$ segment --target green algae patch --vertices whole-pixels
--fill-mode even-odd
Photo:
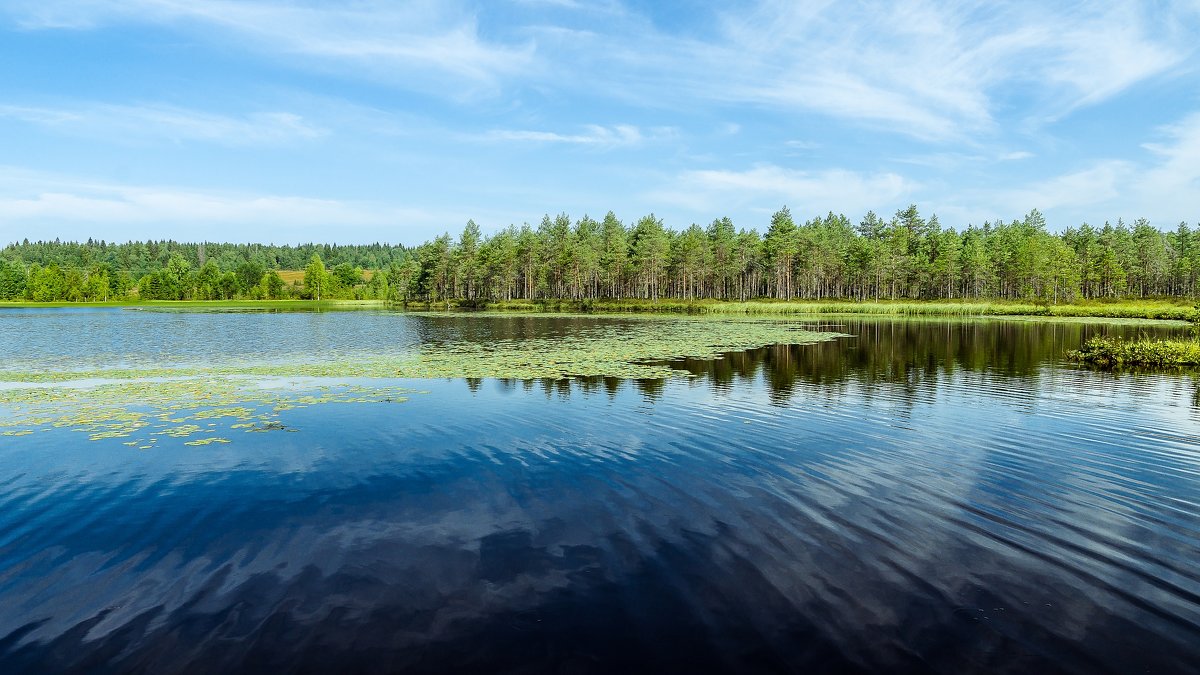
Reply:
[[[203,446],[213,444],[227,444],[231,442],[230,440],[223,438],[215,437],[207,438],[184,442],[184,445],[191,446]]]
[[[723,354],[778,344],[804,344],[837,338],[839,333],[813,331],[805,322],[773,318],[643,317],[602,318],[582,316],[568,331],[484,340],[450,331],[442,339],[384,354],[297,354],[294,358],[257,363],[219,362],[200,367],[163,364],[100,370],[19,370],[19,364],[8,364],[0,373],[0,435],[17,436],[48,427],[85,433],[94,441],[116,439],[131,448],[149,449],[173,444],[195,446],[231,441],[207,435],[293,431],[280,417],[296,409],[329,404],[403,403],[414,391],[385,383],[385,379],[463,378],[554,379],[600,376],[639,379],[689,376],[668,364],[679,359],[715,359]],[[327,384],[352,379],[367,384]],[[502,313],[503,321],[527,318]]]
[[[426,346],[411,360],[396,363],[394,376],[409,378],[434,378],[451,377],[533,379],[600,376],[639,379],[656,379],[680,375],[679,371],[668,367],[664,362],[683,359],[715,359],[726,353],[742,351],[777,344],[806,344],[841,337],[836,333],[812,331],[806,323],[762,319],[722,320],[699,317],[646,317],[619,321],[594,321],[565,335],[501,339],[488,342],[472,341],[455,341]]]
[[[30,434],[37,428],[69,430],[86,434],[92,442],[120,438],[123,445],[144,450],[182,441],[184,445],[203,445],[218,441],[201,438],[202,443],[191,442],[198,435],[223,431],[288,430],[278,419],[278,409],[291,410],[319,404],[350,403],[390,403],[406,400],[407,389],[391,386],[322,386],[317,394],[292,388],[265,389],[245,378],[208,377],[173,381],[137,380],[107,383],[86,388],[50,387],[0,390],[0,436],[21,436]]]
[[[549,315],[554,318],[575,318],[581,323],[566,334],[486,340],[454,337],[382,354],[345,354],[341,353],[297,354],[292,358],[259,363],[241,361],[213,364],[201,367],[152,364],[133,368],[23,371],[11,366],[0,370],[0,383],[60,384],[88,380],[129,380],[226,377],[231,376],[341,378],[494,378],[533,379],[584,376],[602,376],[645,379],[678,375],[662,362],[679,359],[712,359],[724,354],[778,344],[805,344],[841,337],[838,333],[810,330],[811,321],[755,317],[687,317],[655,316],[599,317],[592,315]],[[499,313],[482,315],[501,320],[521,320],[530,316]],[[462,314],[430,315],[461,318]]]

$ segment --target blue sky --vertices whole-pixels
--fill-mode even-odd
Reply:
[[[1161,228],[1200,219],[1200,2],[1061,3],[863,2],[520,0],[400,2],[361,0],[0,0],[0,240],[165,238],[247,241],[419,242],[474,218],[486,232],[560,212],[600,217],[610,209],[627,222],[653,212],[675,229],[729,215],[738,226],[764,229],[771,213],[786,203],[800,219],[834,210],[859,220],[870,208],[886,216],[912,202],[955,227],[1042,210],[1053,228],[1145,216]]]

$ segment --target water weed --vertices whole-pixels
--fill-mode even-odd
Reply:
[[[713,359],[725,353],[778,344],[803,344],[836,338],[838,333],[814,331],[806,323],[790,320],[737,317],[719,318],[642,316],[614,322],[585,320],[566,334],[499,338],[484,341],[453,335],[413,347],[370,356],[340,354],[335,351],[256,363],[243,359],[198,366],[147,365],[107,369],[19,370],[20,364],[7,364],[0,374],[0,427],[7,436],[39,428],[65,428],[87,434],[91,440],[123,439],[131,447],[148,448],[171,439],[188,439],[185,445],[206,445],[212,441],[194,437],[225,432],[290,431],[279,418],[289,411],[325,403],[402,403],[413,391],[384,382],[392,379],[468,378],[555,379],[600,376],[640,379],[657,379],[682,375],[667,362],[685,358]]]

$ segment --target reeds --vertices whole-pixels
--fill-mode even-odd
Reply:
[[[775,315],[846,314],[896,316],[1025,316],[1114,318],[1191,321],[1198,315],[1196,309],[1190,305],[1161,301],[1147,301],[1112,303],[1099,302],[1055,305],[1013,302],[884,301],[880,302],[828,301],[787,301],[757,300],[744,302],[659,300],[626,299],[622,300],[572,301],[550,300],[541,302],[519,301],[489,305],[490,309],[521,311],[572,311],[618,313],[641,312],[735,315]]]

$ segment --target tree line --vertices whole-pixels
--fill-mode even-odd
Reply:
[[[1200,231],[1184,223],[1163,232],[1144,219],[1095,227],[1085,224],[1052,234],[1036,209],[1020,220],[987,222],[958,229],[942,226],[936,215],[924,218],[914,204],[885,219],[870,211],[859,223],[833,212],[798,223],[786,207],[773,214],[763,231],[735,227],[729,217],[675,231],[651,214],[626,225],[611,212],[600,220],[546,215],[539,225],[510,226],[486,237],[472,220],[456,238],[447,233],[413,248],[388,244],[279,246],[162,242],[104,243],[21,242],[0,250],[0,299],[61,300],[147,299],[350,298],[414,302],[539,300],[672,299],[1017,299],[1053,302],[1102,298],[1191,297],[1200,290]],[[304,269],[303,279],[287,285],[277,271]]]

